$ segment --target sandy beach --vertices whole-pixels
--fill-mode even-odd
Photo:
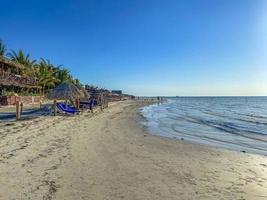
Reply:
[[[177,141],[150,135],[140,122],[143,118],[138,111],[145,103],[125,101],[111,104],[108,109],[94,114],[86,113],[73,117],[58,116],[54,117],[42,117],[24,121],[14,122],[0,122],[0,200],[35,199],[64,199],[68,200],[79,199],[108,200],[126,199],[131,200],[196,199],[244,199],[248,200],[267,199],[267,157],[263,156],[219,149],[190,143],[186,141]]]

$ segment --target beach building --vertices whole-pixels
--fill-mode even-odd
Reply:
[[[111,92],[114,94],[122,95],[122,90],[112,90]]]
[[[37,85],[37,81],[35,77],[26,77],[21,75],[24,68],[24,66],[18,63],[16,63],[2,56],[0,56],[0,105],[14,105],[18,100],[25,103],[35,103],[39,102],[41,98],[41,97],[37,95],[40,94],[41,89],[42,88]],[[21,96],[15,94],[20,94],[23,93],[36,94],[33,96]]]
[[[106,102],[107,98],[107,96],[110,92],[108,90],[100,88],[90,85],[85,85],[85,89],[90,96],[90,98],[96,100],[97,104],[100,104],[104,102],[102,101]]]

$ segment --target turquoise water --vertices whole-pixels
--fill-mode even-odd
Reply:
[[[181,97],[177,98],[170,98],[166,103],[148,106],[143,108],[142,112],[147,121],[145,124],[153,134],[177,139],[182,139],[193,142],[223,148],[240,151],[244,151],[263,155],[267,155],[267,97]]]

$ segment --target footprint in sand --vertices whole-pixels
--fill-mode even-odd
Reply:
[[[267,164],[259,164],[262,166],[266,168],[267,168]]]

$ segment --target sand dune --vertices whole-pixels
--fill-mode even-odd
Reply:
[[[10,122],[0,123],[0,199],[100,199],[128,199],[132,200],[139,199],[234,199],[267,199],[267,157],[217,149],[188,143],[184,141],[176,141],[161,138],[147,134],[146,130],[139,122],[142,118],[137,111],[144,104],[131,102],[121,102],[113,104],[102,113],[91,114],[87,113],[73,117],[43,117],[34,119],[30,121]]]

